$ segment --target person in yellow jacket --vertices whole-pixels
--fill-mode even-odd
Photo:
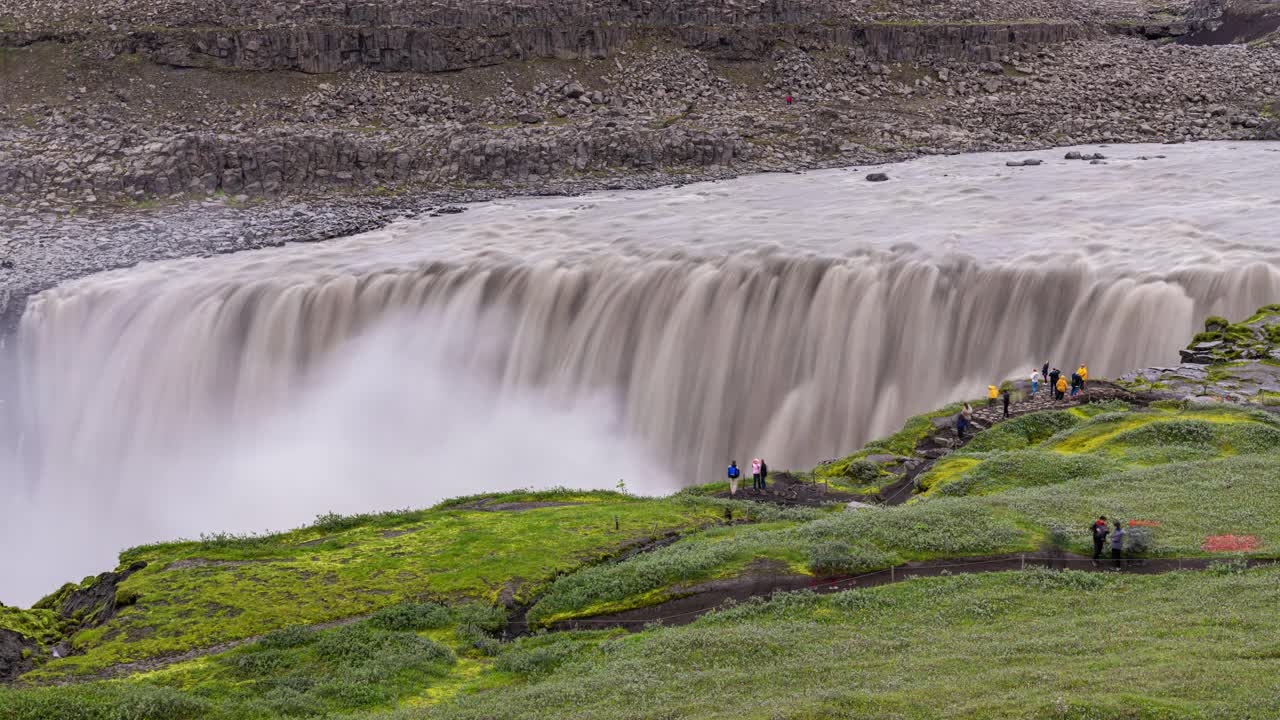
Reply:
[[[993,385],[988,385],[988,408],[993,407],[996,400],[998,396],[998,390],[997,386]]]
[[[1068,387],[1067,381],[1065,377],[1059,376],[1056,386],[1056,399],[1060,401],[1064,399],[1065,393]]]
[[[1087,366],[1082,363],[1079,368],[1077,372],[1081,378],[1081,392],[1085,389],[1088,377],[1088,373]]]

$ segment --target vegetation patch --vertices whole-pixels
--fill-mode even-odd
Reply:
[[[724,510],[711,500],[685,496],[659,500],[639,499],[618,493],[555,492],[499,495],[502,502],[550,502],[571,499],[579,505],[539,508],[517,513],[465,509],[465,505],[481,498],[462,498],[433,509],[347,517],[323,516],[311,527],[269,536],[211,536],[196,542],[164,543],[123,552],[121,562],[148,561],[148,565],[120,585],[137,600],[104,626],[75,633],[71,644],[80,654],[51,662],[34,674],[32,679],[91,673],[114,664],[174,653],[254,636],[291,625],[310,625],[369,613],[406,600],[477,600],[494,605],[504,593],[516,602],[533,597],[555,578],[598,561],[638,543],[720,521]],[[256,561],[229,566],[218,563]]]
[[[1180,572],[1162,576],[1128,576],[1042,570],[922,579],[889,586],[824,595],[792,593],[739,605],[680,628],[655,628],[628,638],[557,647],[517,683],[486,693],[462,696],[421,715],[436,720],[475,720],[498,717],[622,719],[672,717],[816,719],[838,717],[906,720],[944,718],[1199,718],[1280,715],[1280,657],[1274,639],[1280,620],[1272,611],[1280,570],[1261,569],[1218,574]],[[1123,691],[1098,681],[1099,677],[1124,677]],[[1089,715],[1089,709],[1105,708],[1106,715]]]

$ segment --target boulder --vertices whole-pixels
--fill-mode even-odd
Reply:
[[[884,173],[871,173],[866,176],[866,180],[870,182],[884,182],[889,180],[889,176]]]
[[[1197,365],[1207,365],[1213,362],[1212,356],[1204,353],[1184,349],[1179,351],[1182,362],[1186,364]]]

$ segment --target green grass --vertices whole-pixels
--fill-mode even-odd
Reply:
[[[1280,616],[1271,610],[1280,599],[1280,570],[1184,573],[1144,577],[1034,571],[935,578],[820,597],[805,593],[788,594],[769,602],[750,602],[682,628],[656,629],[632,636],[557,648],[522,682],[432,708],[405,710],[385,716],[398,719],[471,720],[504,718],[578,720],[686,718],[768,720],[978,718],[1126,718],[1130,719],[1259,718],[1280,716]]]
[[[804,523],[787,522],[714,529],[682,540],[674,544],[621,562],[592,568],[558,579],[527,615],[532,624],[544,626],[559,621],[655,605],[686,594],[706,580],[755,575],[850,575],[896,565],[911,560],[980,555],[1035,549],[1030,536],[1007,512],[960,501],[946,501],[853,513],[838,513]]]
[[[326,515],[313,527],[270,536],[213,536],[198,542],[165,543],[122,552],[122,563],[144,560],[149,564],[122,584],[119,591],[137,595],[137,602],[103,626],[74,634],[71,645],[85,654],[51,661],[30,679],[49,679],[65,674],[91,673],[117,663],[138,660],[250,637],[290,625],[319,623],[364,614],[407,599],[476,600],[493,603],[505,592],[518,602],[534,597],[556,577],[598,561],[628,546],[674,532],[717,522],[724,516],[719,503],[686,496],[658,500],[633,498],[612,493],[559,493],[501,495],[499,502],[556,501],[582,504],[514,512],[490,512],[466,509],[458,499],[435,509],[346,518]]]
[[[26,610],[0,605],[0,629],[9,630],[35,640],[40,643],[47,643],[56,641],[61,635],[63,622],[53,611],[46,609],[34,609]]]
[[[1205,537],[1219,535],[1255,535],[1261,542],[1260,554],[1273,554],[1280,545],[1280,493],[1275,492],[1277,459],[1274,455],[1245,455],[1208,461],[1171,463],[1092,478],[1080,478],[1047,487],[1018,490],[982,498],[993,507],[1014,513],[1043,528],[1062,528],[1075,548],[1082,551],[1088,546],[1087,526],[1099,513],[1115,519],[1156,521],[1161,524],[1153,533],[1152,553],[1183,556],[1201,555]]]
[[[452,608],[433,604],[406,603],[383,609],[366,620],[322,631],[297,626],[271,632],[255,643],[219,655],[186,662],[121,681],[93,683],[70,692],[43,687],[0,694],[0,714],[7,718],[161,718],[178,717],[227,719],[314,716],[391,707],[463,680],[484,659],[490,658],[502,649],[494,634],[506,624],[505,612],[486,605],[465,605]]]
[[[867,469],[868,463],[862,462],[866,457],[879,454],[909,456],[919,442],[935,431],[934,419],[956,415],[963,407],[963,402],[951,404],[936,410],[909,418],[901,430],[885,438],[868,443],[865,447],[841,459],[821,465],[814,469],[815,476],[826,480],[836,486],[857,491],[875,489],[887,477],[886,473],[871,473]]]

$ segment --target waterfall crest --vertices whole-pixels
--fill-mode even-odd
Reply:
[[[337,348],[358,340],[388,318],[407,319],[410,334],[420,321],[423,345],[456,372],[497,388],[491,400],[501,404],[503,393],[530,390],[565,412],[605,394],[615,402],[614,429],[639,441],[659,464],[687,483],[711,480],[729,458],[764,455],[777,467],[802,467],[843,454],[898,425],[908,415],[977,393],[990,382],[1025,373],[1047,360],[1066,369],[1087,361],[1096,377],[1173,359],[1198,321],[1210,312],[1238,316],[1276,297],[1280,276],[1267,264],[1231,270],[1184,271],[1157,279],[1102,278],[1083,263],[1047,270],[959,262],[946,266],[903,258],[798,258],[646,259],[606,255],[578,262],[525,265],[503,260],[463,266],[435,263],[398,271],[269,276],[245,281],[233,269],[207,278],[147,267],[110,282],[69,286],[35,297],[23,320],[19,342],[29,456],[42,478],[100,482],[114,474],[137,473],[158,451],[179,449],[213,427],[234,427],[298,401],[309,389],[313,371]]]

